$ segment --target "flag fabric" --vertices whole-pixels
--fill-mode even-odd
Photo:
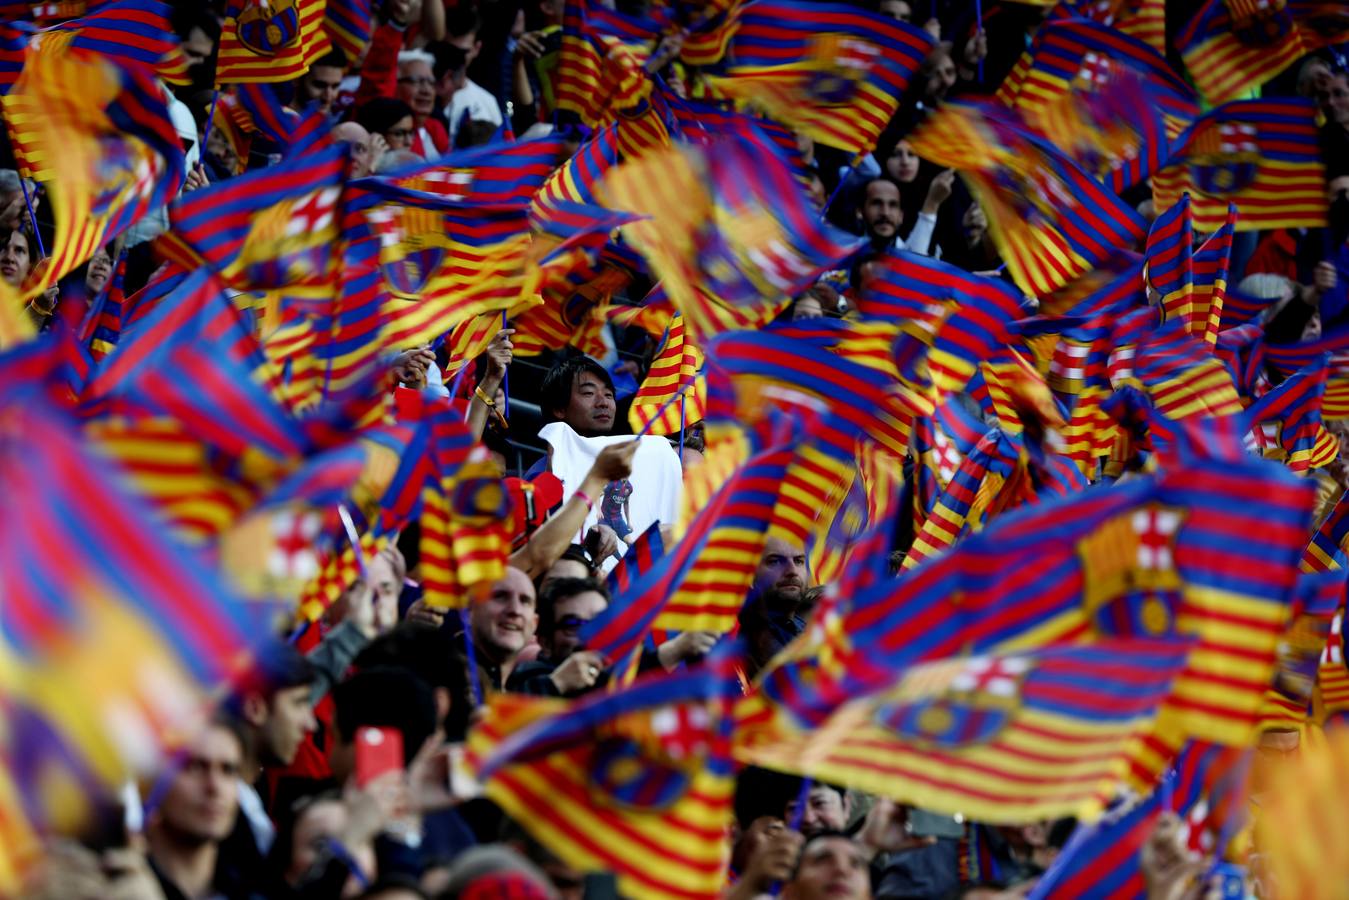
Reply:
[[[1102,810],[1109,787],[1125,770],[1125,753],[1134,737],[1149,727],[1186,661],[1189,649],[1185,641],[1118,640],[1039,649],[1021,654],[980,655],[930,662],[898,670],[894,687],[844,704],[822,726],[803,739],[773,742],[750,734],[736,748],[737,759],[879,794],[934,812],[964,815],[983,822],[1012,822],[1071,815],[1090,820]]]
[[[168,757],[170,737],[192,727],[209,689],[237,674],[255,624],[207,565],[165,534],[140,502],[122,490],[112,469],[85,450],[73,426],[38,403],[18,404],[32,386],[10,382],[5,395],[11,402],[3,412],[4,452],[0,470],[7,510],[3,543],[5,663],[3,680],[8,712],[21,705],[47,724],[55,746],[25,759],[34,774],[47,762],[55,779],[64,759],[76,760],[98,779],[93,787],[111,794],[132,774],[158,772]],[[75,802],[71,794],[42,794],[38,781],[25,778],[20,782],[34,804]],[[62,820],[61,812],[49,808],[41,821]],[[39,452],[46,464],[32,468],[33,454]]]
[[[324,30],[326,0],[231,0],[226,9],[226,17],[218,45],[215,78],[217,85],[252,82],[289,82],[306,73],[311,64],[330,50],[331,45]]]
[[[1328,372],[1324,358],[1319,365],[1313,365],[1296,373],[1252,405],[1245,414],[1251,426],[1250,440],[1265,456],[1283,460],[1292,472],[1301,472],[1331,464],[1338,454],[1339,444],[1336,438],[1322,427],[1320,408]]]
[[[730,757],[731,701],[740,690],[733,674],[734,657],[714,656],[708,664],[669,675],[641,678],[623,691],[593,695],[570,703],[505,694],[495,697],[469,735],[468,758],[489,797],[566,864],[580,871],[615,873],[621,894],[640,900],[673,900],[715,896],[724,884],[726,864],[723,846],[732,813],[735,771]]]
[[[355,65],[356,61],[363,59],[371,38],[373,23],[370,0],[327,0],[325,10],[324,29],[333,45],[345,55],[349,65]]]
[[[1345,540],[1349,533],[1349,502],[1342,496],[1329,513],[1319,524],[1303,553],[1300,562],[1300,569],[1305,572],[1318,571],[1322,572],[1343,569],[1345,561]]]
[[[910,136],[910,142],[920,155],[936,164],[958,169],[987,214],[990,230],[1013,278],[1021,289],[1037,296],[1057,290],[1113,256],[1118,249],[1133,246],[1144,237],[1144,224],[1135,211],[1048,143],[987,113],[981,104],[947,103]]]
[[[683,316],[676,315],[670,324],[665,342],[654,359],[630,407],[629,422],[635,431],[666,435],[679,434],[689,424],[701,421],[705,415],[705,388],[699,391],[697,379],[703,363],[703,353],[685,336]],[[669,403],[676,396],[681,398],[677,401]]]
[[[714,91],[759,105],[772,118],[826,144],[859,155],[870,152],[897,109],[911,79],[934,44],[932,37],[919,27],[889,17],[840,4],[801,0],[756,0],[740,9],[739,23],[727,52],[726,77],[712,79]]]
[[[56,230],[49,263],[42,277],[24,288],[36,295],[89,259],[95,251],[175,195],[186,177],[181,144],[169,118],[166,93],[148,69],[125,68],[101,58],[62,54],[41,54],[30,60],[18,84],[3,99],[3,108],[20,173],[48,183]]]
[[[1124,73],[1138,80],[1137,86],[1164,116],[1168,137],[1174,137],[1200,114],[1192,89],[1167,65],[1164,49],[1096,20],[1094,13],[1102,4],[1092,4],[1092,11],[1079,10],[1086,18],[1053,16],[1037,30],[1030,47],[995,95],[1002,104],[1034,120],[1040,118],[1040,111],[1060,103],[1066,94],[1120,77]]]
[[[714,146],[673,148],[621,166],[606,179],[601,200],[648,218],[624,226],[623,233],[648,260],[677,308],[684,314],[689,334],[698,342],[721,330],[717,310],[751,315],[750,321],[767,322],[821,273],[849,255],[861,242],[822,222],[782,158],[764,154],[762,148],[733,135]]]
[[[1183,194],[1177,203],[1157,216],[1149,230],[1145,254],[1147,278],[1150,285],[1159,295],[1164,317],[1168,319],[1182,318],[1188,331],[1191,327],[1193,308],[1194,276],[1194,241],[1189,194]]]
[[[1057,896],[1104,896],[1139,899],[1147,895],[1142,866],[1142,848],[1150,838],[1158,818],[1165,812],[1174,813],[1181,821],[1181,837],[1188,852],[1225,856],[1227,849],[1222,843],[1238,835],[1246,818],[1247,776],[1250,765],[1250,751],[1191,741],[1176,759],[1174,770],[1163,777],[1168,781],[1145,797],[1123,802],[1092,826],[1080,826],[1083,834],[1064,848],[1065,858],[1055,864],[1028,895],[1036,900]]]
[[[637,106],[651,91],[651,81],[644,69],[659,36],[659,27],[654,22],[620,13],[588,0],[567,0],[564,8],[561,47],[553,80],[553,93],[558,109],[574,113],[588,126],[602,128],[612,121],[618,112]]]
[[[1237,231],[1322,226],[1326,220],[1325,176],[1319,148],[1314,104],[1308,99],[1236,101],[1216,108],[1199,119],[1176,140],[1170,158],[1151,180],[1156,209],[1170,209],[1186,191],[1190,194],[1194,227],[1201,232],[1217,232],[1225,223],[1232,203],[1239,214],[1235,227]]]
[[[47,29],[38,40],[38,45],[44,52],[50,45],[89,52],[111,59],[152,69],[162,78],[172,84],[186,85],[190,83],[187,71],[187,62],[181,51],[171,23],[172,6],[158,0],[116,0],[110,3],[101,3],[92,11]]]
[[[1193,306],[1191,332],[1201,337],[1211,346],[1216,345],[1223,318],[1222,313],[1227,301],[1228,276],[1236,223],[1239,217],[1235,204],[1229,204],[1227,220],[1196,249],[1193,262],[1194,274]]]
[[[283,288],[290,290],[315,289],[331,294],[336,275],[334,247],[340,234],[341,201],[346,174],[346,148],[333,146],[185,194],[170,206],[171,230],[158,239],[157,245],[168,259],[189,271],[206,265],[216,272],[226,286],[244,290]]]
[[[1207,0],[1177,37],[1176,42],[1191,77],[1209,102],[1219,104],[1238,98],[1243,92],[1259,87],[1302,58],[1319,49],[1349,39],[1349,12],[1338,5],[1317,0],[1283,0],[1275,4],[1252,3],[1226,3],[1221,0]]]
[[[18,80],[25,64],[31,37],[31,29],[18,22],[2,22],[0,26],[0,96],[6,94]]]

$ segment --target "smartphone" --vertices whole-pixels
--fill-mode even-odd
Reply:
[[[402,733],[396,729],[389,727],[359,727],[356,733],[355,758],[355,773],[358,786],[364,787],[377,778],[389,772],[402,770],[404,766]]]
[[[923,837],[950,838],[958,839],[964,836],[964,824],[949,816],[944,816],[922,810],[911,809],[908,814],[908,819],[912,835]]]

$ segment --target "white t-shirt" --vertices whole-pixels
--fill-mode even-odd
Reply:
[[[621,482],[610,482],[602,496],[592,498],[595,507],[587,517],[581,536],[596,523],[609,525],[623,541],[632,542],[656,521],[668,526],[676,523],[682,487],[682,470],[677,453],[666,438],[655,436],[644,436],[635,455],[631,478]],[[632,440],[630,434],[587,438],[581,436],[563,422],[553,422],[541,429],[538,435],[552,447],[550,469],[564,484],[564,502],[576,491],[590,470],[598,453],[607,446]],[[617,562],[612,557],[603,564],[606,572]]]
[[[470,80],[466,80],[465,85],[454,94],[446,111],[447,128],[451,146],[453,146],[457,132],[465,120],[487,121],[498,127],[502,124],[503,120],[500,108],[495,97],[489,92]]]

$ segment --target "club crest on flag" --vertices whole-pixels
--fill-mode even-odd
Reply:
[[[641,744],[631,739],[613,738],[599,743],[592,756],[590,788],[593,796],[601,802],[611,805],[652,809],[661,809],[669,806],[684,795],[691,779],[690,775],[678,768],[652,759],[644,753]]]
[[[907,677],[902,692],[920,694],[916,699],[900,704],[881,705],[876,712],[876,721],[902,737],[921,745],[952,748],[988,742],[1009,724],[1019,704],[1024,677],[1031,667],[1031,660],[1016,657],[1004,658],[977,657],[924,667]]]
[[[1201,192],[1220,197],[1237,193],[1250,185],[1257,174],[1260,157],[1256,125],[1240,122],[1212,122],[1196,137],[1190,167],[1196,186]]]
[[[104,215],[129,192],[130,196],[138,198],[148,198],[153,192],[157,181],[162,173],[156,164],[158,157],[134,153],[122,137],[105,135],[99,138],[101,149],[95,161],[95,183],[99,191],[94,196],[91,213],[95,216]]]
[[[262,0],[258,4],[251,5],[240,14],[237,20],[237,33],[239,41],[246,49],[260,56],[274,56],[283,49],[297,43],[300,35],[300,20],[295,0]]]
[[[1248,46],[1268,46],[1278,43],[1291,31],[1293,24],[1292,14],[1286,9],[1285,0],[1224,0],[1231,20],[1233,36]]]
[[[1108,522],[1080,542],[1077,548],[1083,562],[1083,594],[1086,613],[1100,633],[1108,635],[1129,634],[1161,636],[1173,630],[1182,584],[1175,562],[1175,544],[1184,516],[1181,510],[1153,504],[1131,511]]]
[[[838,33],[824,33],[816,36],[810,58],[819,61],[820,67],[812,72],[808,81],[807,90],[812,98],[823,104],[847,103],[857,91],[860,84],[866,77],[880,51],[879,46]]]

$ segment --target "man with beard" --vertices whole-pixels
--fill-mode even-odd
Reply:
[[[740,615],[741,632],[745,636],[751,677],[763,668],[774,655],[805,629],[804,623],[797,613],[808,585],[808,573],[805,549],[774,537],[766,539],[750,596]]]
[[[954,170],[946,170],[933,178],[918,217],[907,239],[900,237],[900,229],[904,222],[900,184],[886,175],[879,176],[864,184],[860,213],[865,234],[871,243],[872,249],[879,252],[890,249],[906,250],[929,256],[939,208],[952,193],[954,178]]]

